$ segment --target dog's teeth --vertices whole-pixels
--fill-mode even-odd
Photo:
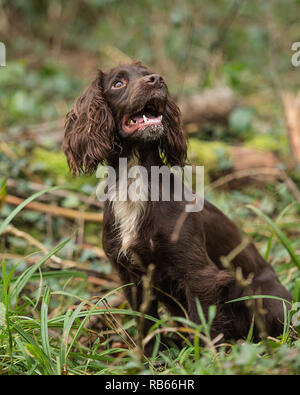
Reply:
[[[144,115],[143,116],[144,123],[147,123],[148,121],[147,117]]]

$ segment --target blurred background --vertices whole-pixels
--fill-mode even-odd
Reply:
[[[0,0],[0,41],[6,45],[6,67],[0,67],[0,216],[3,221],[19,203],[48,186],[71,186],[73,190],[59,189],[40,196],[26,206],[4,231],[0,241],[0,258],[10,262],[19,262],[18,271],[37,260],[37,251],[44,253],[68,236],[72,239],[48,265],[54,268],[69,267],[88,272],[89,288],[79,287],[78,294],[84,295],[110,287],[118,281],[103,253],[101,243],[101,214],[101,204],[95,198],[96,177],[72,178],[69,174],[65,158],[61,150],[64,116],[76,98],[93,79],[98,68],[105,70],[122,62],[140,60],[164,77],[182,112],[184,129],[189,138],[189,162],[205,166],[206,184],[206,197],[224,211],[255,239],[258,247],[273,265],[290,288],[297,271],[283,245],[270,237],[270,233],[263,219],[246,205],[252,205],[277,223],[288,239],[294,251],[299,254],[300,193],[299,100],[298,92],[300,69],[292,65],[292,44],[300,39],[300,0],[267,1],[253,0],[152,0],[128,1],[116,0]],[[60,286],[55,279],[54,287]]]

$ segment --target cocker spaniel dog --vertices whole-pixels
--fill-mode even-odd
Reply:
[[[159,198],[154,201],[143,199],[106,200],[103,221],[103,246],[108,258],[117,270],[124,284],[134,283],[124,288],[130,305],[146,315],[158,317],[158,302],[162,303],[174,317],[187,315],[190,320],[199,323],[198,299],[207,318],[209,305],[216,305],[216,314],[211,327],[211,337],[223,334],[223,340],[246,338],[253,321],[253,336],[258,339],[262,333],[276,337],[282,333],[284,317],[283,301],[269,298],[254,300],[251,306],[244,300],[232,303],[225,302],[247,295],[271,295],[291,301],[291,295],[280,283],[272,267],[261,256],[251,241],[237,252],[227,267],[223,258],[242,245],[244,235],[232,221],[206,199],[201,210],[185,213],[187,204],[192,203],[184,199],[175,199],[174,188],[176,176],[170,170],[170,199],[161,199],[164,186],[161,177],[157,186]],[[158,167],[185,166],[187,151],[186,138],[181,126],[179,109],[170,96],[164,79],[138,62],[120,65],[106,72],[99,71],[98,76],[76,101],[66,118],[63,146],[71,172],[75,175],[94,173],[99,164],[107,164],[118,172],[120,159],[126,159],[128,171],[134,166],[142,166],[148,171],[148,178],[143,188],[149,191],[153,186],[151,168]],[[152,323],[145,318],[142,332],[146,334]],[[117,188],[125,184],[119,175],[116,180]],[[147,288],[151,291],[146,300],[145,279],[148,275]],[[236,279],[239,277],[249,280],[246,286]]]

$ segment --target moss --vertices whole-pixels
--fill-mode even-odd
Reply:
[[[207,182],[209,179],[209,174],[213,173],[217,173],[226,168],[231,167],[231,147],[225,143],[216,141],[202,141],[195,138],[190,138],[189,140],[188,159],[192,164],[204,166],[205,175]]]
[[[63,152],[48,151],[42,148],[36,148],[33,152],[33,156],[32,163],[38,166],[41,165],[41,168],[39,168],[42,172],[47,173],[53,178],[56,185],[68,184],[76,188],[80,188],[83,184],[96,185],[98,180],[95,176],[80,176],[75,178],[70,174],[69,170],[65,156]]]
[[[243,144],[247,147],[256,149],[262,151],[267,151],[280,152],[284,153],[288,147],[288,142],[286,136],[283,135],[279,136],[275,136],[268,134],[269,135],[265,134],[266,135],[259,135],[252,138],[247,141]]]

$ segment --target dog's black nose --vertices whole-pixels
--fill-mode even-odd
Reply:
[[[162,86],[163,80],[163,79],[160,75],[156,74],[151,74],[144,77],[143,78],[146,83],[152,86],[157,88]]]

